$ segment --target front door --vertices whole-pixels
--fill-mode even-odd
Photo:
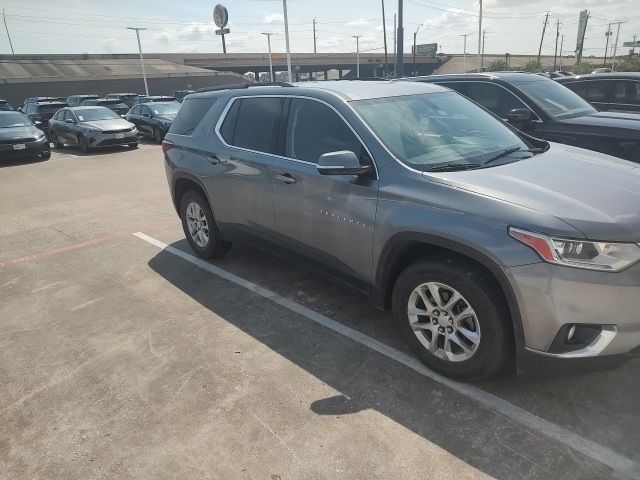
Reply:
[[[323,268],[329,267],[333,273],[366,292],[370,281],[375,212],[377,207],[378,183],[375,173],[361,177],[350,175],[322,175],[318,173],[316,163],[323,153],[344,150],[353,151],[363,163],[372,164],[373,160],[361,141],[343,118],[329,105],[317,100],[292,97],[281,133],[281,156],[274,158],[273,171],[274,209],[276,229],[281,247],[303,257],[313,265]]]

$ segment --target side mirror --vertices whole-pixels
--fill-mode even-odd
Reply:
[[[77,122],[73,119],[67,118],[66,120],[65,118],[65,123],[74,124]]]
[[[351,151],[344,150],[344,151],[329,152],[321,155],[318,161],[317,168],[318,172],[323,175],[361,175],[366,174],[372,171],[372,167],[368,165],[361,165],[359,160],[355,153]]]
[[[532,121],[532,113],[529,109],[525,108],[519,108],[517,109],[513,109],[508,112],[507,120],[511,123],[521,124],[524,123],[528,123]]]

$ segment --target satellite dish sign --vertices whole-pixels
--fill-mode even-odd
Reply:
[[[213,12],[213,16],[214,22],[220,29],[224,29],[228,22],[228,13],[227,8],[220,4],[217,4],[214,8]]]

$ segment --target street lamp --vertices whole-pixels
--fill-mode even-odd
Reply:
[[[287,8],[286,0],[283,0],[283,12],[285,31],[285,36],[286,52],[288,72],[288,81],[291,82],[292,80],[292,71],[290,50],[289,37],[288,23]]]
[[[137,38],[137,41],[139,49],[139,55],[141,63],[142,69],[143,78],[145,87],[145,92],[147,96],[149,96],[149,92],[143,55],[141,45],[140,37],[139,33],[141,30],[145,30],[148,28],[136,27],[125,27],[130,30],[135,30]]]
[[[261,33],[266,36],[268,40],[269,63],[270,81],[270,82],[274,82],[274,75],[272,59],[272,54],[270,40],[270,36],[274,34],[272,33],[263,33],[265,32]]]
[[[360,78],[360,69],[359,50],[359,38],[363,37],[360,35],[361,36],[353,35],[355,36],[351,36],[356,39],[356,78]]]
[[[415,77],[416,71],[416,42],[417,34],[419,30],[425,24],[420,24],[414,33],[413,40],[413,71],[412,73]]]

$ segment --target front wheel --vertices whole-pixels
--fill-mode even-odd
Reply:
[[[212,212],[206,199],[198,192],[194,190],[189,190],[183,196],[181,200],[180,215],[184,232],[187,239],[191,247],[199,256],[209,259],[219,257],[228,252],[231,247],[231,243],[224,240],[220,237]]]
[[[83,135],[78,136],[78,144],[79,148],[82,153],[88,153],[89,151],[89,147],[87,141]]]
[[[158,143],[162,143],[164,137],[161,131],[158,127],[154,127],[153,130],[153,136],[154,140]]]
[[[508,310],[495,282],[489,275],[471,264],[452,258],[443,257],[424,260],[410,266],[401,273],[396,282],[393,293],[393,311],[395,322],[406,342],[423,363],[432,369],[449,377],[461,380],[481,380],[493,376],[503,369],[513,353],[513,336]]]
[[[50,130],[49,135],[50,140],[53,144],[54,148],[59,149],[60,149],[64,146],[63,145],[60,141],[58,136],[55,132],[54,130]]]

